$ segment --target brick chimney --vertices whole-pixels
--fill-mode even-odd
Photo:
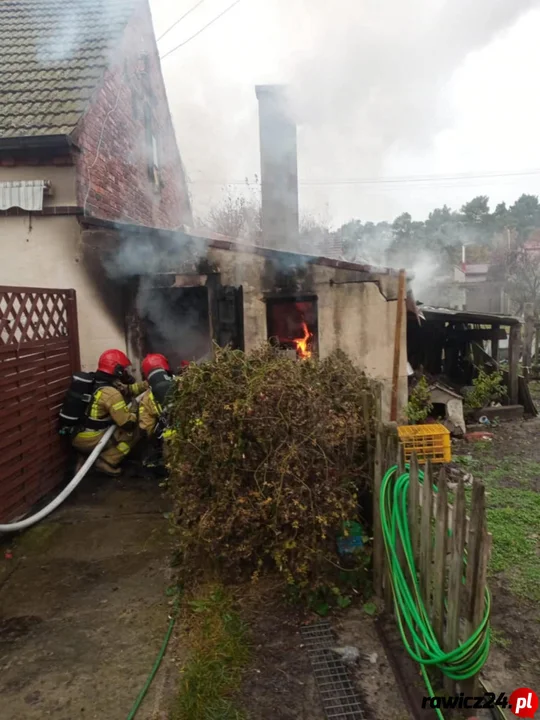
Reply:
[[[260,85],[255,87],[259,105],[259,113],[262,201],[262,233],[264,246],[273,248],[294,250],[297,244],[299,223],[296,125],[288,112],[285,85]]]

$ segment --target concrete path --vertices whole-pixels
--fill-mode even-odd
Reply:
[[[153,665],[168,624],[168,599],[165,594],[168,582],[170,557],[165,509],[157,481],[130,479],[120,480],[87,478],[73,496],[53,516],[14,540],[11,547],[13,559],[5,558],[6,543],[2,542],[0,562],[0,719],[5,720],[34,720],[51,717],[55,720],[125,720]],[[175,671],[168,658],[136,720],[167,717],[158,710],[163,704],[164,682],[174,682]]]

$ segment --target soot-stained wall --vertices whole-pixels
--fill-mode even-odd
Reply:
[[[215,271],[219,272],[222,285],[243,286],[244,348],[248,352],[268,339],[265,297],[281,295],[286,296],[312,294],[317,297],[318,313],[318,348],[320,357],[324,358],[337,349],[341,349],[369,376],[383,382],[383,416],[389,417],[397,303],[397,276],[389,274],[371,274],[362,270],[342,269],[314,263],[305,258],[276,253],[271,256],[249,252],[224,250],[210,247],[207,256]],[[403,409],[407,399],[406,348],[406,322],[404,322],[401,339],[401,357],[399,375],[399,407]],[[178,266],[179,273],[192,271]]]

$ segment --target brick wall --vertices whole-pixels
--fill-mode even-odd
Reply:
[[[183,224],[191,224],[191,213],[185,178],[172,124],[147,0],[143,0],[127,26],[122,42],[113,56],[102,82],[73,137],[81,150],[77,158],[77,188],[78,204],[86,209],[86,214],[109,220],[124,220],[143,225],[165,228],[176,228]],[[152,158],[150,129],[155,138],[159,171],[157,184],[149,176],[149,162]]]

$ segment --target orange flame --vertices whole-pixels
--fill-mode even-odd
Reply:
[[[308,329],[306,322],[302,322],[302,328],[305,335],[301,338],[297,338],[293,340],[296,346],[296,351],[300,358],[305,359],[310,358],[313,352],[308,348],[308,344],[314,336]]]

